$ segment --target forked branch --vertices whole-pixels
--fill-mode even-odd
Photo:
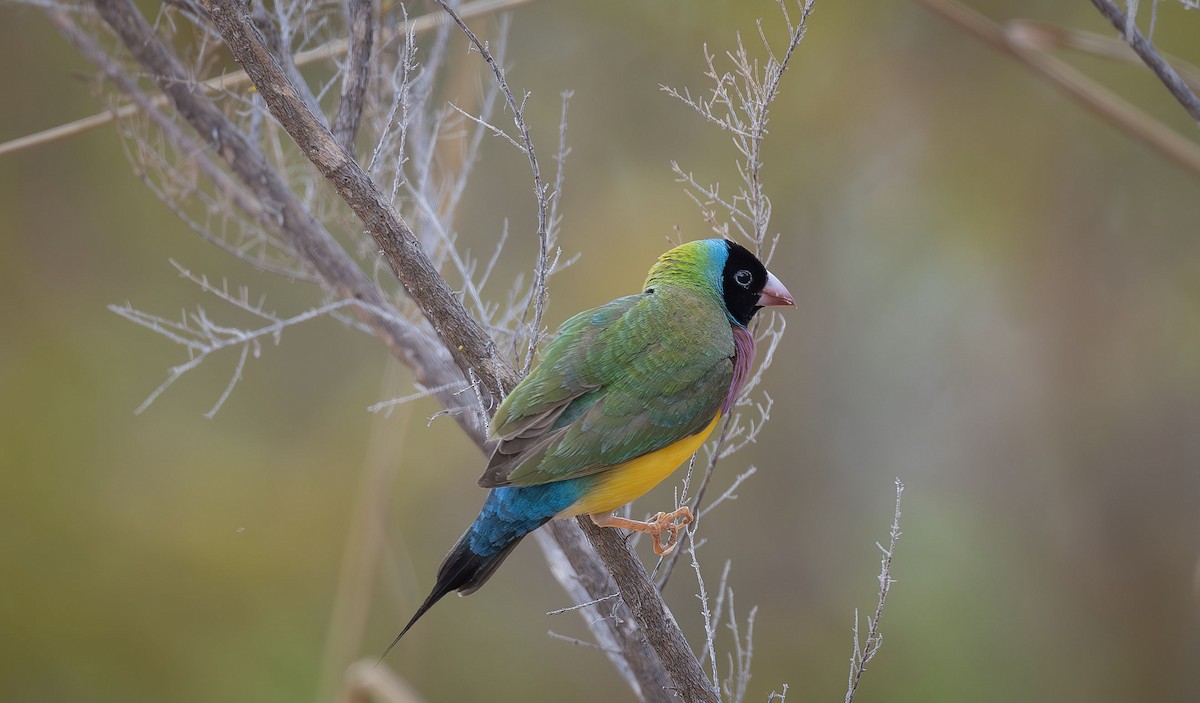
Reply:
[[[249,191],[275,215],[271,221],[279,237],[287,240],[320,278],[333,299],[357,300],[352,312],[378,335],[393,354],[407,363],[422,384],[434,388],[454,379],[461,382],[464,377],[455,367],[443,345],[433,344],[419,327],[396,313],[377,287],[353,263],[325,228],[306,210],[277,171],[269,166],[259,151],[207,97],[194,89],[186,71],[129,0],[96,0],[99,14],[174,103],[176,109],[196,131],[210,141],[213,150]],[[485,434],[483,426],[473,415],[463,414],[455,418],[468,434],[482,442]],[[448,393],[438,396],[443,403],[453,403],[455,398]]]
[[[331,183],[342,199],[350,206],[380,248],[392,271],[408,295],[419,307],[458,364],[464,376],[477,373],[492,399],[498,399],[517,382],[517,375],[496,353],[495,343],[477,321],[467,313],[425,254],[415,236],[385,194],[309,108],[252,23],[244,5],[233,0],[201,0],[201,6],[239,63],[251,78],[270,111],[308,158]]]

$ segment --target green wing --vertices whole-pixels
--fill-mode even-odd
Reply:
[[[732,381],[733,336],[726,316],[713,302],[689,291],[660,289],[654,293],[625,297],[575,316],[563,324],[557,337],[545,347],[540,364],[506,397],[493,418],[491,432],[500,441],[479,483],[484,487],[540,484],[593,474],[691,436],[707,426],[718,411]]]

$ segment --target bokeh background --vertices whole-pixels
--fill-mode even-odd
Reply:
[[[757,604],[751,701],[790,684],[789,702],[842,699],[854,608],[874,607],[879,552],[892,512],[894,477],[906,482],[903,528],[882,651],[861,685],[858,701],[1200,701],[1200,180],[1082,110],[1026,70],[907,1],[863,3],[820,2],[773,112],[764,174],[781,240],[772,268],[799,298],[767,383],[775,411],[759,442],[720,467],[714,491],[753,463],[760,471],[704,523],[703,567],[712,589],[727,558],[740,615]],[[269,307],[291,315],[314,303],[312,290],[264,278],[193,236],[134,177],[112,127],[0,159],[0,700],[15,701],[329,701],[345,656],[375,658],[426,593],[441,557],[483,500],[475,482],[483,459],[428,399],[379,416],[367,406],[412,391],[406,374],[377,341],[324,319],[293,328],[254,361],[220,413],[205,419],[237,362],[235,351],[207,361],[140,415],[133,412],[184,351],[105,310],[122,301],[168,317],[205,300],[167,261],[268,294]],[[725,47],[759,17],[776,18],[771,2],[614,2],[537,2],[515,12],[509,52],[513,85],[532,92],[530,119],[547,157],[555,144],[559,91],[573,89],[563,248],[583,258],[553,284],[549,322],[634,290],[670,237],[707,237],[707,228],[668,170],[673,158],[705,180],[733,181],[733,153],[720,132],[659,91],[659,83],[702,88],[702,46]],[[586,636],[577,616],[545,614],[569,604],[530,540],[480,594],[441,603],[387,659],[428,701],[613,701],[633,698],[600,653],[546,635]],[[2,7],[0,60],[5,66],[0,141],[96,112],[86,66],[33,8]],[[465,239],[486,247],[509,217],[515,234],[528,230],[532,206],[523,158],[497,140],[488,144],[458,223]],[[382,495],[388,555],[347,602],[369,613],[363,633],[339,631],[334,594],[360,546],[362,506]],[[1197,128],[1143,69],[1071,56],[1070,61],[1194,139]],[[995,19],[1036,18],[1103,32],[1108,28],[1089,4],[988,1],[973,5]],[[1200,62],[1200,16],[1166,0],[1159,5],[1155,41],[1192,62]],[[678,569],[667,599],[694,642],[701,632],[694,574]],[[533,243],[516,235],[499,263],[506,280],[531,266]],[[639,502],[637,511],[665,507],[669,487]]]

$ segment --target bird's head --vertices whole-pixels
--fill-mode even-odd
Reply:
[[[659,285],[679,285],[693,288],[719,296],[730,321],[745,327],[760,308],[770,306],[791,306],[795,304],[792,296],[785,287],[749,250],[734,242],[723,239],[704,239],[683,244],[663,253],[651,269],[643,288],[648,291]]]

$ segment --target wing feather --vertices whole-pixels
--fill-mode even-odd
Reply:
[[[690,291],[658,291],[620,299],[573,317],[561,326],[558,336],[547,346],[536,369],[511,392],[497,411],[490,429],[499,442],[479,482],[480,486],[534,485],[597,473],[695,434],[706,427],[719,410],[732,378],[734,345],[728,320],[712,302]]]

